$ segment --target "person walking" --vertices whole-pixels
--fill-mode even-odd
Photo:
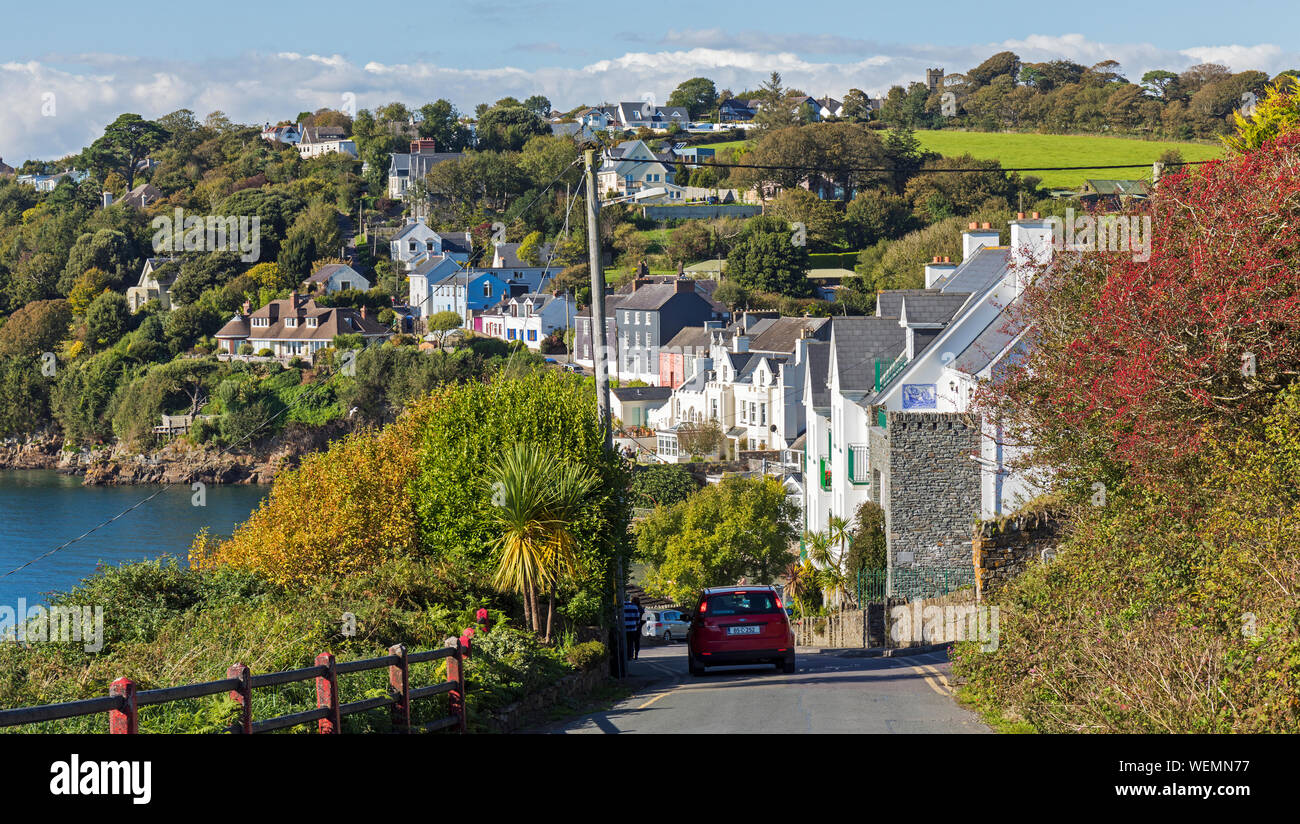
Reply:
[[[644,623],[644,610],[639,601],[639,597],[634,597],[630,602],[624,602],[624,627],[626,634],[627,660],[633,660],[639,656],[641,629]]]

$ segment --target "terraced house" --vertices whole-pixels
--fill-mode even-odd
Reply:
[[[879,297],[875,317],[834,319],[826,350],[812,352],[806,374],[805,518],[808,531],[824,531],[831,516],[852,519],[861,503],[870,500],[884,508],[890,569],[931,570],[969,566],[969,542],[976,517],[990,518],[1011,510],[1039,490],[1035,479],[1013,471],[1014,457],[1025,446],[1008,442],[996,421],[982,420],[973,406],[977,387],[1023,354],[1024,331],[1017,320],[1017,307],[1033,263],[1051,260],[1051,227],[1047,221],[1023,215],[1009,225],[1011,246],[1001,246],[999,230],[973,224],[963,236],[963,260],[957,264],[937,260],[925,267],[925,289],[884,292]]]

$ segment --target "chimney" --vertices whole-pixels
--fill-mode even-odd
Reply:
[[[674,281],[675,293],[691,293],[695,292],[695,281],[690,279],[679,279]]]
[[[967,231],[962,233],[962,243],[963,261],[969,259],[979,248],[997,246],[1000,239],[1000,232],[992,229],[991,225],[987,222],[981,225],[975,222],[970,222]]]
[[[634,292],[643,286],[653,283],[652,279],[643,277],[638,277],[633,280],[633,287],[632,291]]]
[[[1020,217],[1010,223],[1011,260],[1013,268],[1023,266],[1047,263],[1051,260],[1054,246],[1054,237],[1061,222],[1055,219],[1042,219],[1036,211],[1031,218]]]
[[[102,194],[102,207],[107,208],[112,205],[113,201],[113,193],[105,190]]]
[[[363,305],[360,311],[360,315],[363,320],[368,318],[368,307]]]
[[[251,305],[249,301],[245,301],[242,305],[242,314],[247,317],[251,312]]]
[[[733,339],[733,352],[740,353],[744,353],[749,351],[749,336],[745,334],[737,334]]]
[[[932,262],[924,266],[924,285],[926,289],[934,288],[935,281],[944,276],[950,273],[957,268],[957,264],[952,264],[947,257],[942,258],[935,256]]]

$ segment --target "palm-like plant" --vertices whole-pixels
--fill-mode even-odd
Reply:
[[[547,641],[554,612],[554,595],[559,582],[574,573],[577,563],[577,541],[571,527],[585,497],[597,483],[596,474],[587,468],[560,462],[545,450],[522,442],[505,451],[489,472],[493,505],[492,512],[500,533],[492,546],[499,554],[498,566],[492,582],[499,590],[519,593],[524,599],[526,617],[535,633],[540,630],[538,594],[547,590],[552,596],[547,624]]]
[[[842,519],[831,518],[826,531],[806,534],[809,559],[818,567],[817,578],[822,589],[834,595],[841,602],[848,597],[847,578],[843,569],[843,551],[837,555],[834,549],[837,534],[842,542],[847,530],[847,524]],[[837,520],[840,525],[837,530]]]

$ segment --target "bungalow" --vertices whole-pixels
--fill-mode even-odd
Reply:
[[[274,300],[250,314],[248,304],[215,334],[219,350],[227,354],[237,354],[244,343],[248,343],[255,353],[269,349],[274,356],[284,358],[296,356],[311,360],[318,351],[333,346],[334,336],[342,334],[360,334],[367,345],[388,339],[393,333],[371,316],[366,307],[359,310],[346,307],[319,307],[312,298],[293,292],[288,299]]]
[[[364,291],[371,289],[370,281],[347,264],[325,264],[317,269],[313,274],[303,281],[304,293],[328,293],[352,289]]]

